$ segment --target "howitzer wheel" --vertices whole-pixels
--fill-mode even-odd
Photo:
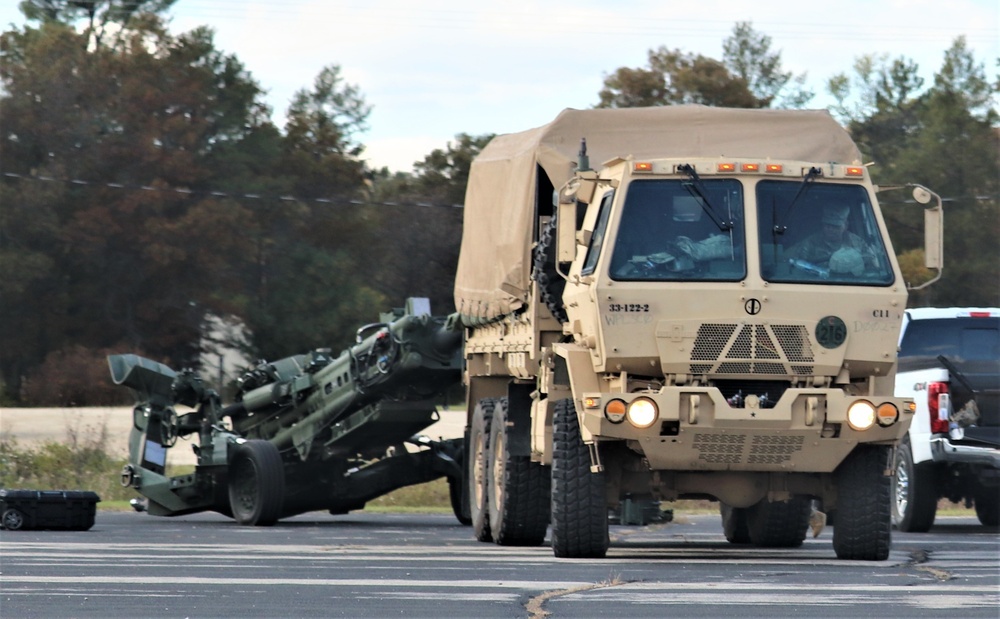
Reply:
[[[531,461],[530,456],[511,455],[510,451],[509,398],[500,398],[497,402],[493,413],[489,443],[490,463],[488,470],[488,506],[490,528],[493,539],[497,544],[507,546],[537,546],[544,542],[550,515],[550,468]]]
[[[265,440],[250,440],[238,445],[230,462],[228,479],[229,500],[233,518],[241,525],[264,526],[272,525],[280,518],[283,506],[285,490],[285,481],[282,459],[276,446]]]
[[[449,489],[449,496],[450,502],[453,512],[460,524],[467,526],[472,524],[471,518],[466,507],[462,502],[463,480],[461,477],[450,476],[447,478]]]
[[[468,472],[469,488],[469,511],[475,536],[478,541],[487,542],[492,541],[489,523],[489,513],[487,503],[488,489],[487,468],[489,464],[489,435],[496,401],[490,397],[479,401],[474,409],[469,432]]]

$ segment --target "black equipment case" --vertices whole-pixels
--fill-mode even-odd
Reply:
[[[89,491],[77,491],[55,490],[48,491],[5,489],[0,489],[0,527],[8,530],[31,529],[55,529],[88,530],[94,525],[96,504],[101,499],[96,493]]]

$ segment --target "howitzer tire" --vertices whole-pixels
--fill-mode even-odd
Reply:
[[[861,560],[884,560],[888,558],[891,542],[891,477],[886,474],[890,466],[890,448],[886,446],[871,446],[864,445],[856,447],[840,465],[835,474],[837,490],[837,522],[834,527],[833,546],[838,559]]]
[[[751,542],[747,522],[747,509],[733,507],[723,502],[720,502],[720,513],[725,537],[730,543],[737,544],[747,544]]]
[[[749,541],[754,545],[764,547],[797,547],[803,544],[809,524],[809,518],[811,511],[811,500],[803,498],[794,497],[787,501],[768,502],[766,498],[746,510],[746,522]]]
[[[493,541],[489,526],[488,495],[489,436],[495,404],[495,399],[485,397],[476,404],[470,425],[468,459],[467,458],[469,487],[469,511],[475,536],[478,541],[485,542]]]
[[[24,526],[25,518],[22,512],[15,508],[9,508],[5,510],[0,518],[0,524],[2,524],[2,528],[13,531],[21,529]]]
[[[505,546],[537,546],[544,542],[549,521],[551,481],[549,467],[531,461],[529,456],[515,456],[510,453],[510,434],[508,398],[501,398],[497,402],[493,413],[489,443],[490,447],[490,465],[488,469],[488,496],[489,524],[493,539],[497,544]]]
[[[284,467],[279,451],[275,445],[265,440],[249,440],[237,446],[229,465],[228,484],[230,505],[233,516],[239,524],[255,526],[268,526],[274,524],[281,516],[284,502],[285,486]]]
[[[605,556],[609,545],[609,525],[604,472],[595,473],[590,470],[591,461],[588,447],[582,440],[575,406],[571,398],[558,401],[554,412],[552,478],[552,547],[555,556],[563,558],[600,558]]]
[[[1000,488],[979,485],[974,494],[974,505],[977,516],[981,524],[985,526],[996,527],[1000,522]]]
[[[913,463],[912,452],[907,439],[902,441],[896,451],[895,464],[895,478],[892,487],[892,520],[897,529],[904,532],[928,532],[936,518],[937,498],[933,469],[924,463],[918,464]]]
[[[454,514],[459,523],[465,526],[471,525],[471,518],[468,512],[468,506],[463,504],[462,500],[463,482],[463,478],[456,476],[450,476],[447,478],[449,489],[449,494],[450,504]]]

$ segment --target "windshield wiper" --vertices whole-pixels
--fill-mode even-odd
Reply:
[[[775,217],[772,232],[776,235],[781,235],[787,230],[787,226],[783,225],[792,208],[808,187],[816,178],[822,174],[822,169],[815,167],[811,167],[806,174],[795,195],[785,209],[780,219]]]
[[[735,227],[733,220],[724,220],[719,216],[709,200],[707,196],[707,192],[700,178],[697,174],[693,166],[689,164],[682,164],[677,167],[677,170],[687,174],[690,179],[690,183],[682,183],[685,188],[694,197],[701,207],[709,216],[720,230],[724,231],[731,230]]]

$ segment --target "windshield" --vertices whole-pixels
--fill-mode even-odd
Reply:
[[[634,180],[628,187],[610,268],[611,279],[622,281],[735,281],[743,279],[746,273],[744,244],[742,184],[731,179],[701,181],[699,193],[689,190],[690,180]],[[707,208],[712,208],[719,217],[733,225],[723,231],[714,221]]]
[[[766,281],[800,283],[891,285],[894,277],[866,189],[861,186],[812,182],[804,192],[802,182],[792,181],[760,181],[756,188],[762,275]]]

